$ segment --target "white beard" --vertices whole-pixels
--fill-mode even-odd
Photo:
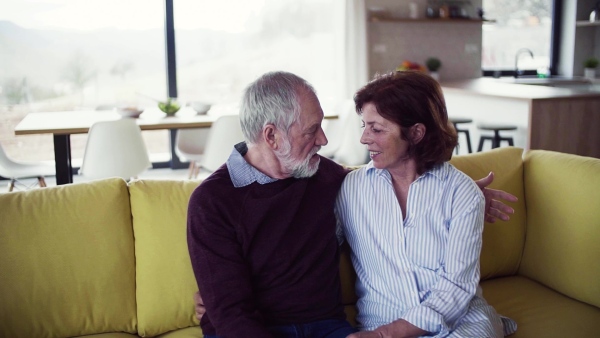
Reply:
[[[305,178],[313,176],[317,172],[320,161],[320,157],[316,163],[311,165],[310,161],[313,155],[317,153],[320,149],[320,147],[315,147],[307,157],[303,160],[296,160],[291,157],[291,144],[287,138],[283,138],[283,143],[281,149],[275,152],[283,167],[292,177],[297,178]]]

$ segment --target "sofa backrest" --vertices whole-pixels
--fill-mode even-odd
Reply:
[[[528,224],[527,237],[520,273],[572,298],[600,307],[600,159],[547,151],[535,150],[527,153],[525,159],[525,182]]]
[[[519,201],[515,203],[507,203],[516,210],[508,222],[500,221],[493,223],[485,222],[483,237],[483,246],[481,256],[481,280],[516,274],[521,258],[524,246],[526,229],[526,219],[525,196],[523,181],[523,162],[522,158],[523,150],[519,148],[509,147],[501,147],[494,150],[453,157],[450,163],[473,179],[479,179],[487,176],[490,171],[494,171],[494,181],[489,188],[504,190],[518,197]]]
[[[341,279],[342,301],[346,315],[346,319],[353,325],[356,326],[357,322],[356,321],[357,310],[356,305],[358,298],[355,291],[355,285],[357,277],[355,270],[354,270],[351,262],[349,245],[346,242],[342,247],[340,259],[340,275]]]
[[[67,337],[112,332],[136,333],[135,272],[133,237],[129,199],[126,182],[121,179],[106,180],[13,193],[0,194],[0,337]]]
[[[194,308],[193,295],[198,289],[192,269],[187,247],[186,232],[187,209],[189,197],[200,181],[175,181],[141,180],[129,184],[135,241],[136,268],[138,335],[143,336],[154,336],[173,330],[198,325]]]

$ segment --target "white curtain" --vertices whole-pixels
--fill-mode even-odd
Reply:
[[[340,61],[338,64],[338,70],[341,74],[339,78],[342,79],[339,95],[344,99],[352,98],[355,92],[367,82],[368,78],[367,47],[366,27],[367,23],[365,4],[365,0],[344,0],[339,2],[339,6],[335,12],[340,14],[335,16],[337,23],[339,38],[336,59]]]
[[[353,97],[357,90],[367,83],[368,74],[366,26],[367,22],[365,0],[342,0],[337,2],[332,19],[335,20],[336,36],[335,42],[336,78],[339,82],[336,95],[335,109],[339,115],[339,119],[326,121],[324,129],[330,143],[321,149],[320,154],[332,158],[339,163],[352,166],[368,163],[368,152],[366,147],[360,143],[361,131],[361,120],[354,110]]]

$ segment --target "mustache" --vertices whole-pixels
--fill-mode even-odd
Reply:
[[[317,154],[319,150],[320,152],[321,146],[315,146],[311,151],[309,155],[309,157],[311,157],[316,154]]]

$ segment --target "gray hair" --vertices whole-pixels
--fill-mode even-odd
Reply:
[[[303,89],[316,95],[314,88],[305,80],[296,75],[286,72],[279,71],[266,73],[250,84],[246,89],[241,103],[240,114],[240,121],[242,130],[247,143],[251,144],[256,142],[260,139],[260,135],[264,126],[268,124],[273,124],[278,128],[285,130],[287,135],[292,124],[298,120],[300,115],[300,95]]]

